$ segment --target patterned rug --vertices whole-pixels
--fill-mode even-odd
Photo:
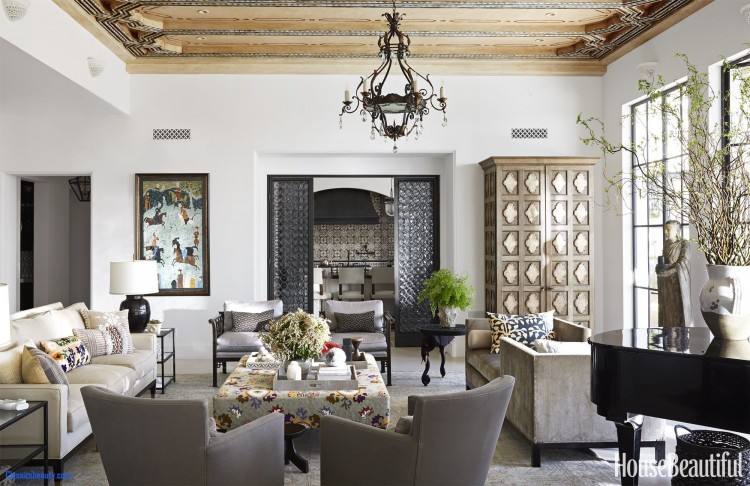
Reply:
[[[530,468],[530,447],[517,431],[506,425],[503,430],[495,452],[487,483],[489,485],[547,485],[551,486],[566,485],[574,486],[589,485],[619,485],[619,480],[615,477],[613,464],[598,457],[590,450],[560,450],[544,451],[542,458],[542,468]],[[419,375],[412,372],[393,372],[393,386],[389,389],[392,399],[391,427],[406,412],[407,396],[412,395],[437,394],[464,390],[464,373],[448,373],[445,378],[434,378],[428,387],[424,387],[419,380]],[[93,440],[88,440],[66,464],[65,470],[74,477],[68,484],[99,486],[107,484],[106,477]],[[157,399],[206,399],[210,405],[215,389],[211,385],[211,376],[207,374],[178,375],[178,381],[168,387],[165,395],[157,395]],[[299,453],[310,460],[310,473],[302,474],[292,465],[285,467],[285,485],[319,485],[319,453],[316,433],[310,433],[300,440],[298,446]],[[642,485],[658,483],[641,481]],[[165,451],[170,447],[165,439]],[[22,484],[35,484],[25,480]],[[247,484],[252,485],[250,478]],[[222,375],[221,380],[227,377]]]

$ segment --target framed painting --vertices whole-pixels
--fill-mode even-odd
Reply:
[[[193,296],[210,295],[209,213],[208,174],[136,174],[136,259],[154,260],[158,263],[159,295],[180,296]]]

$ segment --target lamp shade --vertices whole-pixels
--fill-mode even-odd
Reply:
[[[10,321],[9,317],[10,313],[9,304],[9,288],[7,284],[0,283],[0,349],[2,349],[4,345],[10,343],[11,339],[10,326]]]
[[[137,260],[138,261],[118,262],[110,262],[110,294],[119,295],[142,295],[158,293],[158,289],[157,261]]]

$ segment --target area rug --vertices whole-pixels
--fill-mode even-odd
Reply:
[[[542,458],[543,462],[540,468],[530,468],[530,447],[519,433],[509,426],[505,426],[495,452],[487,481],[488,485],[556,486],[561,485],[579,486],[584,485],[619,485],[613,464],[598,457],[589,450],[573,450],[545,451]],[[398,418],[406,413],[408,395],[419,395],[447,393],[464,390],[464,373],[449,373],[443,378],[435,377],[427,388],[419,380],[419,374],[411,372],[393,372],[393,386],[389,389],[392,399],[392,409],[391,426],[395,425]],[[107,485],[106,476],[93,440],[89,440],[67,463],[65,469],[74,478],[69,484],[98,486]],[[164,395],[158,394],[156,399],[206,399],[211,407],[211,398],[216,390],[211,385],[211,374],[187,374],[178,376],[177,382],[169,386]],[[302,474],[292,465],[285,467],[285,485],[319,485],[319,452],[316,434],[308,434],[298,444],[299,453],[310,460],[310,473]],[[165,454],[169,449],[169,441],[165,437],[164,446]],[[252,486],[252,479],[248,478],[247,486]],[[219,379],[224,380],[227,375],[221,375]]]

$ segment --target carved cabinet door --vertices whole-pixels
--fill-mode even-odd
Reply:
[[[589,166],[549,165],[545,167],[546,173],[546,223],[545,228],[546,282],[545,289],[547,308],[554,310],[556,317],[590,326],[592,298],[591,294],[592,202],[591,190],[592,172]]]
[[[498,312],[510,314],[521,314],[541,312],[547,308],[544,289],[545,194],[546,190],[544,166],[524,166],[511,165],[498,167],[497,171],[497,235],[496,248],[498,262],[496,280],[499,292],[496,307]]]

